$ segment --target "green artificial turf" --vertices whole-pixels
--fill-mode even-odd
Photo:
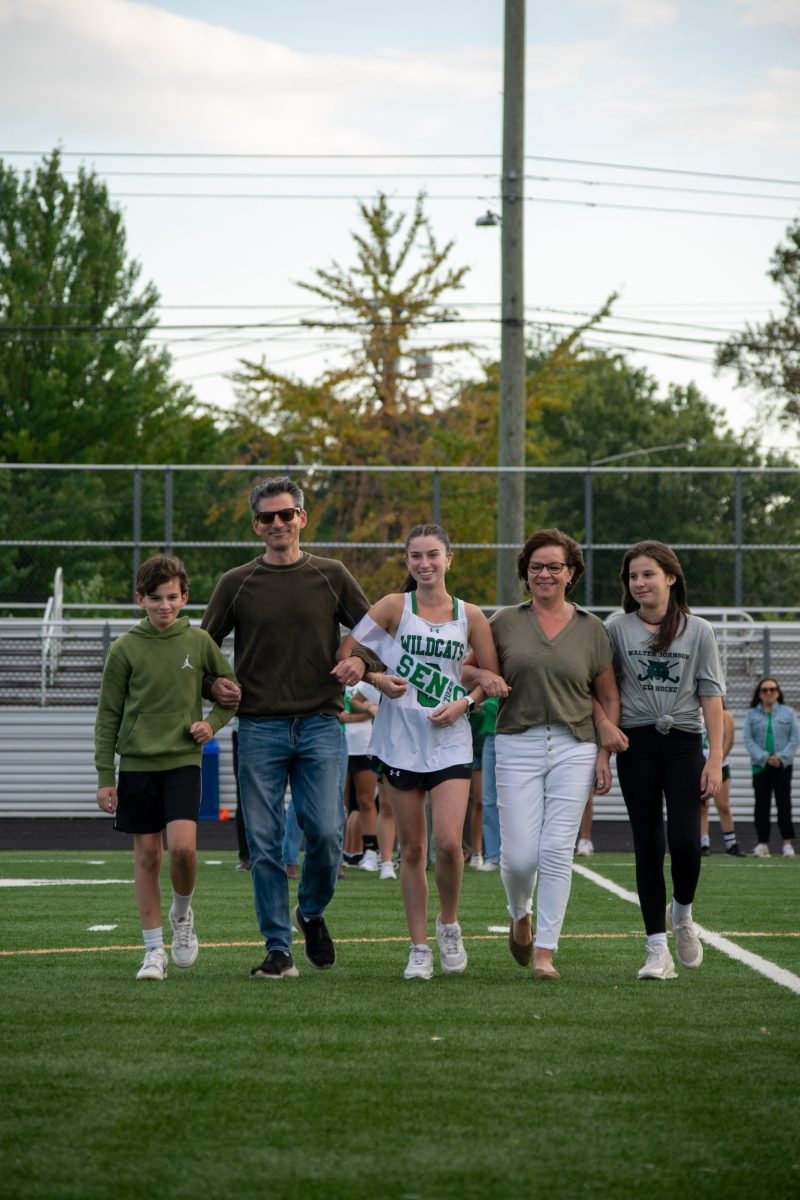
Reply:
[[[299,979],[251,981],[247,972],[265,953],[255,925],[249,876],[235,871],[232,853],[202,854],[194,908],[202,950],[194,969],[171,968],[164,984],[134,980],[142,955],[132,884],[3,888],[0,975],[4,1041],[2,1076],[2,1196],[38,1200],[161,1197],[463,1198],[536,1196],[789,1198],[800,1194],[800,996],[707,946],[702,968],[664,983],[636,981],[645,953],[638,908],[576,875],[558,960],[562,982],[538,984],[512,961],[505,936],[488,930],[507,921],[500,876],[467,871],[460,914],[470,961],[463,977],[441,977],[428,982],[402,980],[408,944],[398,885],[351,869],[327,915],[340,957],[333,972],[315,972],[295,949]],[[796,974],[800,973],[800,861],[734,861],[720,856],[705,861],[694,914],[703,925]],[[0,878],[133,880],[132,856],[117,853],[7,853],[0,855]],[[582,864],[629,890],[635,889],[631,855],[598,855]]]

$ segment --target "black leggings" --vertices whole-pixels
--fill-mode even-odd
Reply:
[[[673,896],[680,905],[693,902],[700,871],[701,776],[704,766],[701,734],[672,729],[668,734],[660,734],[653,725],[625,730],[630,742],[628,750],[617,755],[617,773],[631,824],[635,850],[637,890],[647,935],[665,932],[666,888],[663,871],[666,846],[670,849]],[[663,813],[664,798],[667,812],[666,840]]]
[[[763,771],[753,775],[753,785],[755,797],[755,824],[758,843],[769,844],[771,822],[770,815],[772,794],[776,802],[778,824],[781,836],[785,840],[792,840],[795,835],[792,819],[791,806],[792,767],[775,767],[767,765]]]

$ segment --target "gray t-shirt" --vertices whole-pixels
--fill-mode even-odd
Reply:
[[[516,734],[531,728],[552,724],[566,724],[578,741],[595,741],[590,688],[592,681],[610,665],[612,655],[610,643],[602,622],[592,614],[575,604],[574,613],[567,625],[551,640],[545,636],[529,602],[502,609],[492,616],[490,623],[499,659],[501,674],[512,689],[508,697],[499,703],[496,734]]]
[[[691,614],[682,633],[666,651],[655,652],[647,647],[653,635],[636,613],[613,615],[605,623],[614,651],[614,666],[621,697],[621,728],[631,728],[655,724],[661,732],[668,732],[671,727],[690,732],[701,732],[699,697],[704,696],[724,696],[725,684],[715,635],[712,626],[704,619]]]

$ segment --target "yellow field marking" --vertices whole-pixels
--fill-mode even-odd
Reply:
[[[9,950],[0,950],[0,957],[13,957],[117,952],[142,950],[142,943],[76,947],[40,948]],[[616,940],[639,939],[645,935],[638,932],[594,932],[562,934],[560,940]],[[376,945],[408,942],[408,935],[395,935],[382,937],[335,938],[336,945]],[[741,938],[800,938],[800,932],[722,931],[721,936]],[[202,949],[260,947],[264,945],[263,940],[247,941],[200,942]],[[505,935],[495,934],[463,935],[464,942],[505,940]],[[302,946],[304,941],[300,938],[294,938],[293,945]],[[428,941],[436,942],[435,936],[429,936]]]

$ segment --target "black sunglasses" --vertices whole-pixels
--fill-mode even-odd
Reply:
[[[298,507],[291,507],[273,511],[261,512],[254,514],[254,519],[257,524],[270,526],[277,516],[283,524],[289,523],[295,516],[300,514],[302,510]]]
[[[762,692],[777,692],[779,689],[775,686],[764,686],[759,690]]]

